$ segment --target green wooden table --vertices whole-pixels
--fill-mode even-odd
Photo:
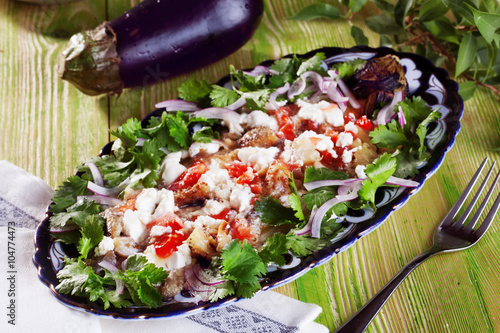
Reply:
[[[88,97],[73,86],[59,79],[57,74],[58,58],[68,39],[73,33],[93,28],[103,21],[115,19],[139,0],[85,0],[65,5],[41,6],[10,0],[0,0],[0,159],[5,159],[40,177],[54,187],[74,172],[77,165],[94,156],[110,138],[109,132],[131,117],[141,118],[154,109],[155,102],[176,97],[176,86],[190,76],[186,75],[147,88],[127,90],[119,97]],[[383,225],[329,262],[309,272],[297,280],[277,289],[280,293],[322,306],[323,310],[317,321],[334,331],[370,299],[403,265],[431,245],[432,232],[465,187],[467,179],[486,156],[500,161],[500,154],[489,151],[500,145],[500,138],[495,134],[500,109],[496,96],[480,88],[475,97],[466,102],[461,131],[453,148],[447,155],[441,168],[405,206],[394,213]],[[435,257],[426,262],[404,281],[369,327],[368,332],[500,332],[500,217],[497,217],[490,230],[480,243],[469,250]],[[230,63],[239,68],[251,67],[264,60],[292,53],[303,53],[322,46],[353,47],[349,22],[341,21],[334,23],[326,21],[297,22],[284,19],[315,0],[266,0],[263,20],[253,39],[237,52],[224,60],[191,74],[195,77],[215,81],[227,73]],[[378,46],[378,37],[364,27],[371,46]],[[356,24],[365,27],[360,16]]]

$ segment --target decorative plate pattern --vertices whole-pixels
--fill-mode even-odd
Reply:
[[[377,211],[366,209],[361,214],[346,217],[346,221],[351,222],[348,228],[337,237],[331,245],[304,258],[290,257],[287,265],[280,268],[271,266],[266,277],[261,280],[262,291],[277,287],[296,279],[311,269],[328,261],[338,253],[350,247],[360,238],[368,234],[384,222],[392,212],[404,205],[410,197],[420,189],[426,180],[440,167],[446,154],[451,148],[460,129],[460,122],[463,112],[463,102],[458,93],[458,86],[455,81],[451,80],[447,71],[436,67],[423,57],[410,53],[401,53],[388,48],[370,48],[363,45],[348,49],[328,47],[312,51],[298,57],[310,57],[321,51],[328,57],[325,61],[328,65],[335,62],[351,60],[358,58],[367,59],[388,54],[393,54],[399,57],[405,69],[411,95],[420,96],[434,109],[439,108],[442,117],[427,134],[427,142],[433,157],[420,168],[420,174],[413,178],[421,184],[416,188],[386,188],[378,194]],[[238,300],[236,297],[229,297],[215,303],[195,302],[196,299],[180,295],[157,310],[134,306],[124,309],[103,309],[101,305],[76,297],[59,293],[54,289],[58,282],[55,274],[62,266],[64,255],[71,256],[73,249],[55,242],[50,236],[49,215],[37,228],[35,240],[35,252],[33,261],[37,268],[40,280],[49,287],[54,295],[63,303],[76,309],[96,314],[127,319],[164,318],[191,315],[206,309],[213,309],[228,305]],[[145,125],[150,117],[161,115],[162,110],[155,110],[142,121]],[[102,150],[100,154],[109,154],[112,143],[108,143]],[[223,86],[230,82],[227,75],[217,83]],[[274,60],[262,62],[262,66],[269,66]],[[195,316],[203,322],[203,313]],[[229,311],[233,308],[229,307],[223,311]]]

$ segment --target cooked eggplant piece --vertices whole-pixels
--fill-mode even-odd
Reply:
[[[79,33],[71,37],[68,47],[63,53],[63,62],[60,75],[88,95],[97,95],[105,93],[120,93],[123,88],[141,86],[157,83],[177,75],[195,70],[226,57],[240,48],[250,39],[259,24],[263,11],[263,0],[146,0],[111,22],[105,22],[93,30]]]
[[[355,73],[349,81],[349,83],[356,98],[361,102],[363,114],[371,117],[374,109],[378,108],[380,102],[387,102],[391,101],[396,91],[402,90],[405,97],[408,92],[408,87],[403,66],[401,65],[397,56],[389,54],[385,56],[368,60],[364,66]]]

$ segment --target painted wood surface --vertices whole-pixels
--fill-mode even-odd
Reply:
[[[177,85],[189,76],[214,81],[227,74],[229,65],[233,64],[238,68],[251,67],[266,59],[273,59],[291,53],[303,53],[322,46],[353,46],[354,42],[350,35],[350,23],[346,21],[333,22],[322,20],[303,22],[285,20],[314,0],[266,0],[264,18],[254,37],[239,51],[218,63],[195,72],[144,88],[127,90],[119,97],[88,97],[71,85],[60,80],[57,74],[59,56],[72,33],[95,27],[104,20],[113,20],[139,0],[85,0],[65,5],[41,6],[10,0],[0,0],[0,159],[5,159],[42,178],[54,187],[74,172],[77,165],[97,154],[100,148],[110,139],[109,130],[114,129],[130,117],[142,117],[153,110],[155,102],[176,97]],[[317,321],[334,330],[350,317],[406,263],[431,245],[432,233],[465,186],[469,177],[485,156],[500,162],[500,155],[490,150],[500,145],[497,129],[500,110],[498,100],[488,91],[480,88],[474,98],[466,102],[461,132],[439,171],[428,180],[425,186],[379,228],[327,263],[311,271],[295,281],[277,289],[281,293],[308,302],[319,304],[324,309]],[[434,257],[415,270],[399,288],[368,328],[368,332],[500,332],[500,217],[496,218],[489,232],[479,244],[468,250]],[[371,46],[378,46],[378,36],[363,28]],[[363,27],[362,15],[355,22]],[[365,12],[373,9],[368,3]]]

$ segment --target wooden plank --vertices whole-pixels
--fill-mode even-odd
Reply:
[[[67,41],[57,36],[67,36],[81,29],[93,27],[96,20],[103,18],[104,8],[102,1],[87,1],[60,6],[41,6],[8,0],[0,0],[0,62],[0,88],[3,97],[0,101],[0,127],[2,128],[0,150],[0,158],[8,160],[45,180],[53,187],[75,171],[75,167],[86,159],[96,155],[103,144],[108,141],[107,128],[107,105],[103,100],[83,95],[73,87],[59,79],[56,70],[59,56]]]

